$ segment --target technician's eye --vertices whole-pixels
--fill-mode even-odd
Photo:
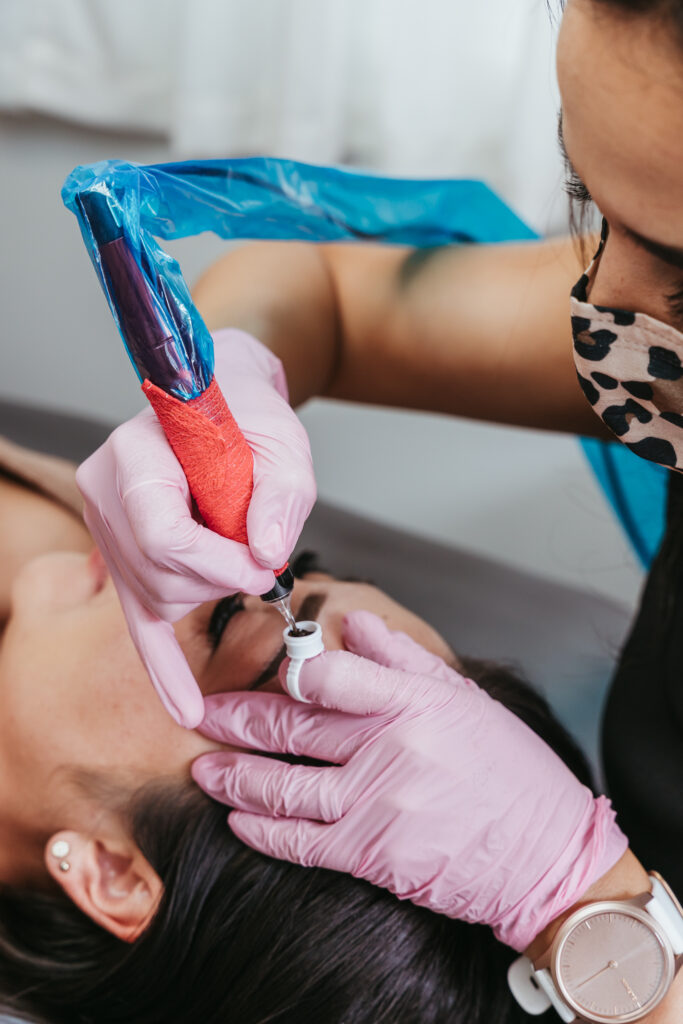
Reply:
[[[225,597],[216,603],[210,618],[207,629],[207,634],[212,646],[212,651],[215,652],[221,640],[223,633],[233,616],[244,610],[242,594],[233,594]]]
[[[592,197],[589,191],[575,170],[570,159],[565,145],[563,123],[563,113],[561,110],[558,117],[557,137],[559,145],[564,162],[566,175],[564,186],[564,190],[571,200],[575,201],[580,205],[589,205],[592,201]]]
[[[568,169],[564,185],[564,190],[569,197],[582,205],[592,203],[592,197],[586,186],[573,169]]]
[[[679,322],[683,321],[683,287],[679,290],[666,296],[667,302],[672,316]]]

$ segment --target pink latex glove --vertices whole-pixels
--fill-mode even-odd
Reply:
[[[170,625],[200,604],[239,591],[257,595],[272,589],[273,571],[287,562],[317,495],[307,434],[287,402],[287,385],[281,362],[265,346],[243,331],[225,330],[215,333],[215,377],[236,420],[254,453],[254,487],[247,520],[249,547],[222,537],[195,521],[187,481],[152,409],[147,409],[115,430],[105,443],[77,469],[77,483],[85,500],[84,519],[110,570],[134,642],[163,703],[176,720],[188,728],[196,727],[204,716],[204,700]]]
[[[349,614],[344,627],[347,651],[322,654],[301,667],[300,688],[310,707],[279,694],[237,693],[209,697],[202,733],[227,744],[310,757],[333,763],[332,767],[299,766],[240,752],[207,754],[193,764],[193,777],[211,796],[236,808],[227,819],[234,833],[252,847],[274,857],[351,873],[427,908],[454,918],[489,924],[501,941],[520,951],[617,861],[628,846],[607,799],[594,797],[540,738],[501,704],[403,634],[389,632],[383,622],[367,612]]]

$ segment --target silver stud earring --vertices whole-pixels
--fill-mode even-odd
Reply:
[[[70,863],[65,859],[70,852],[70,845],[64,840],[56,840],[51,847],[51,852],[52,856],[59,861],[59,870],[65,873],[70,870]]]

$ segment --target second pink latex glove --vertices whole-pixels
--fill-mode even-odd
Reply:
[[[204,755],[193,766],[194,779],[213,797],[236,808],[227,819],[235,834],[249,845],[276,858],[348,872],[441,914],[491,926],[499,940],[520,951],[617,861],[628,846],[606,798],[594,798],[547,745],[509,710],[405,635],[388,631],[382,620],[361,611],[346,619],[345,643],[351,652],[327,652],[304,665],[300,677],[301,694],[314,705],[306,706],[278,694],[227,694],[209,698],[202,732],[226,744],[310,757],[332,763],[331,767],[298,766],[241,752]]]
[[[249,547],[223,538],[195,520],[187,481],[154,413],[147,409],[115,430],[106,442],[78,468],[77,482],[85,501],[84,519],[108,566],[117,589],[132,637],[162,702],[177,721],[189,728],[197,727],[205,714],[202,695],[170,625],[201,604],[240,590],[253,595],[267,592],[273,586],[273,570],[287,562],[317,495],[307,434],[287,400],[287,386],[282,364],[264,345],[240,330],[224,330],[215,333],[215,377],[238,424],[254,453],[254,487],[247,520]]]

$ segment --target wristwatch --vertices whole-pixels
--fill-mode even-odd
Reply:
[[[553,941],[550,952],[550,968],[535,969],[528,957],[521,956],[511,964],[508,973],[508,984],[517,1002],[531,1015],[539,1015],[553,1006],[564,1023],[581,1020],[603,1024],[624,1024],[642,1019],[663,999],[683,961],[683,910],[668,884],[654,871],[650,875],[652,890],[631,899],[593,902],[580,908],[564,921]]]

